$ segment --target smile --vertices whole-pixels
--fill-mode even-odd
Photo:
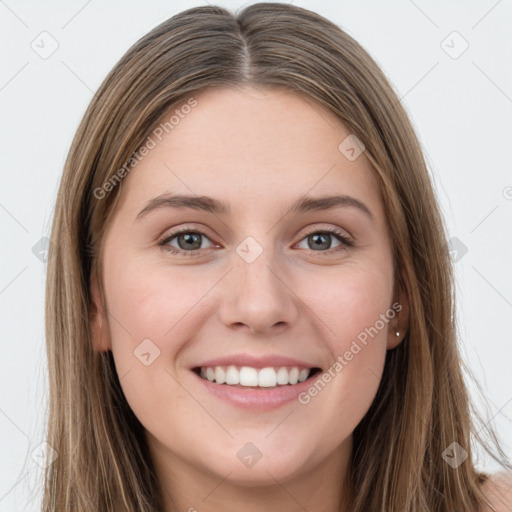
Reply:
[[[306,368],[295,366],[288,366],[256,368],[248,366],[241,366],[230,365],[226,366],[218,366],[200,367],[193,369],[197,374],[204,379],[216,384],[238,387],[257,388],[274,388],[284,386],[292,386],[305,381],[312,376],[320,371],[320,368]]]

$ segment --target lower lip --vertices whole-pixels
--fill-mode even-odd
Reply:
[[[300,393],[307,390],[322,372],[317,372],[314,376],[301,383],[279,387],[266,389],[260,389],[237,387],[224,384],[217,384],[201,377],[194,372],[192,373],[200,380],[207,390],[217,397],[222,399],[227,402],[238,407],[253,410],[270,410],[275,409],[297,398]]]

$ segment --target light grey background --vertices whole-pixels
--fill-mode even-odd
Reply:
[[[507,444],[508,454],[512,456],[512,339],[510,323],[512,316],[512,91],[512,40],[510,33],[512,10],[511,1],[366,1],[297,1],[293,4],[314,10],[338,24],[366,48],[393,82],[420,136],[451,237],[457,237],[468,250],[456,264],[458,315],[464,357],[481,383],[489,405],[488,414]],[[31,456],[42,441],[47,391],[46,349],[44,339],[44,291],[45,265],[31,250],[48,232],[58,184],[70,142],[94,90],[130,45],[152,28],[183,9],[208,3],[204,1],[115,1],[23,2],[0,0],[0,33],[2,64],[0,71],[1,139],[0,166],[3,181],[0,190],[0,220],[4,245],[0,278],[1,333],[2,337],[0,422],[2,461],[0,472],[0,512],[38,510],[41,469]],[[221,0],[217,4],[234,10],[248,2]],[[40,54],[51,49],[53,38],[59,46],[50,56]],[[479,465],[487,470],[495,467],[484,457]],[[480,404],[479,396],[471,385],[472,395]]]

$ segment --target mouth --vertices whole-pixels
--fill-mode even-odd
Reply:
[[[247,366],[224,365],[220,366],[205,366],[192,368],[192,371],[201,378],[219,386],[237,388],[257,390],[267,390],[292,387],[314,378],[317,374],[321,372],[321,368],[315,367],[310,368],[294,366],[284,366],[257,368]]]

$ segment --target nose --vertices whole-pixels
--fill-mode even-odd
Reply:
[[[267,336],[275,335],[284,331],[295,323],[300,313],[300,300],[293,290],[293,285],[290,273],[286,271],[284,262],[277,261],[272,250],[266,249],[251,263],[235,253],[234,258],[234,266],[222,282],[221,287],[220,320],[229,328]]]

